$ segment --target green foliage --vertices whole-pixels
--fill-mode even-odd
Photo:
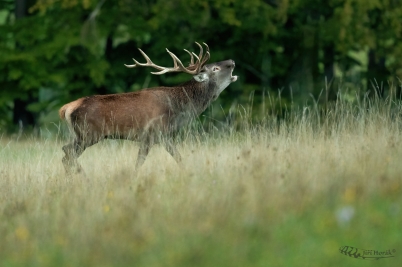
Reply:
[[[402,64],[399,59],[402,55],[402,8],[397,1],[359,0],[332,0],[328,1],[308,0],[289,1],[261,0],[240,1],[236,0],[199,1],[195,0],[145,0],[140,2],[128,0],[111,1],[107,0],[39,0],[35,2],[26,0],[7,0],[0,3],[0,132],[13,121],[14,103],[17,98],[28,102],[27,109],[40,116],[37,124],[45,123],[40,118],[50,112],[56,113],[57,108],[64,103],[85,95],[125,92],[159,84],[170,85],[189,78],[183,76],[149,77],[149,70],[137,69],[126,69],[122,64],[130,62],[132,57],[142,60],[136,48],[140,47],[160,65],[169,65],[172,61],[165,51],[166,47],[183,57],[187,56],[181,49],[196,49],[194,41],[205,42],[211,46],[211,62],[232,58],[238,63],[235,72],[240,76],[239,80],[228,88],[216,104],[227,111],[234,102],[243,102],[250,94],[259,95],[266,91],[275,92],[284,88],[282,98],[301,104],[308,103],[311,93],[316,99],[325,86],[324,82],[327,75],[332,93],[338,91],[340,78],[347,85],[363,91],[370,89],[370,81],[375,79],[384,85],[383,91],[391,90],[386,81],[396,82],[394,78],[402,75]],[[40,109],[49,102],[42,102],[39,92],[45,88],[51,98],[52,108]],[[26,16],[16,17],[16,3],[25,3]],[[350,56],[352,52],[360,57]],[[255,106],[262,104],[257,101]]]

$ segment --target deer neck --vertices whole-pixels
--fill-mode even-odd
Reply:
[[[216,96],[214,96],[216,86],[215,82],[212,81],[200,83],[193,79],[178,87],[181,92],[180,93],[181,96],[179,105],[184,109],[191,108],[195,112],[197,116],[206,110],[206,109],[212,101],[216,99]]]

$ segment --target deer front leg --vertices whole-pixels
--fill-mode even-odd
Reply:
[[[138,155],[135,168],[135,173],[137,173],[139,169],[143,164],[150,150],[152,145],[149,139],[147,139],[140,143],[140,147],[138,153]]]
[[[172,141],[166,141],[165,143],[165,147],[168,152],[174,159],[177,163],[177,164],[181,166],[181,163],[182,159],[180,154],[175,145]]]

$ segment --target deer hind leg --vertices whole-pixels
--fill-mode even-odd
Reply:
[[[66,145],[62,148],[65,153],[65,155],[62,160],[64,166],[67,174],[80,173],[84,173],[84,172],[81,166],[78,162],[77,160],[80,155],[84,152],[86,148],[95,144],[100,140],[96,138],[92,138],[91,140],[84,141],[79,139],[75,139],[71,144]]]
[[[79,141],[80,140],[74,140],[73,142],[67,145],[63,146],[62,150],[66,153],[62,160],[65,169],[67,174],[70,174],[83,172],[83,170],[79,163],[78,164],[77,158],[82,154],[86,147],[84,143]]]

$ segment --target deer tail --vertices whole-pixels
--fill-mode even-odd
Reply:
[[[65,119],[65,113],[68,106],[68,104],[66,104],[60,108],[59,113],[60,118],[63,120]]]

